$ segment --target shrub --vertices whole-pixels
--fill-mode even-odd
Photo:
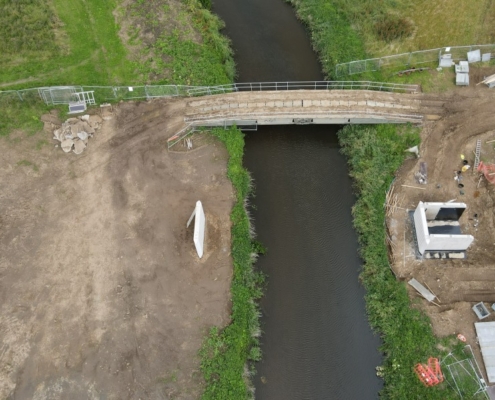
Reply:
[[[388,42],[395,40],[406,38],[412,35],[414,28],[413,24],[408,19],[395,15],[387,14],[387,15],[378,20],[375,24],[375,31],[379,39]]]

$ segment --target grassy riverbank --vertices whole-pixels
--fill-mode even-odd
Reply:
[[[419,143],[419,138],[416,128],[390,125],[364,126],[348,125],[338,133],[343,155],[347,157],[351,176],[354,180],[358,198],[353,210],[354,224],[359,236],[361,256],[364,262],[361,280],[367,291],[366,298],[367,310],[371,326],[381,334],[383,345],[381,349],[385,356],[383,367],[381,374],[385,382],[382,397],[388,399],[455,399],[458,395],[446,385],[440,388],[426,388],[419,381],[413,371],[413,366],[419,362],[426,362],[428,357],[441,355],[438,345],[440,341],[433,335],[428,318],[421,312],[412,308],[404,283],[396,280],[389,267],[385,235],[385,195],[393,179],[395,171],[399,168],[404,159],[405,149]]]
[[[251,398],[254,392],[251,386],[250,379],[252,373],[248,364],[251,361],[259,361],[261,357],[258,339],[261,333],[259,322],[259,311],[256,302],[262,295],[261,286],[263,279],[262,275],[254,271],[253,264],[260,249],[253,240],[253,229],[246,210],[246,199],[251,190],[251,179],[247,170],[243,168],[242,162],[244,146],[243,134],[234,126],[228,130],[220,129],[213,130],[213,134],[221,140],[226,146],[230,156],[228,164],[228,176],[236,190],[236,201],[231,214],[232,228],[232,254],[234,266],[233,277],[231,289],[232,299],[232,323],[221,332],[216,328],[212,329],[200,352],[202,360],[201,366],[207,385],[202,400],[234,399],[239,400]]]
[[[346,0],[286,0],[294,6],[299,17],[309,28],[314,48],[318,53],[325,75],[330,79],[337,79],[334,69],[336,64],[357,60],[418,50],[428,49],[451,45],[469,45],[495,42],[495,3],[490,0],[481,0],[476,2],[463,0],[443,0],[437,3],[425,0],[416,0],[412,2],[404,0],[384,0],[380,1],[356,0],[350,2]],[[370,73],[350,76],[345,79],[384,79],[383,75]]]

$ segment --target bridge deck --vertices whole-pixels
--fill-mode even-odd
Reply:
[[[259,125],[266,124],[318,123],[332,124],[353,123],[407,123],[420,123],[426,114],[441,114],[443,105],[441,100],[429,99],[423,94],[406,94],[385,92],[353,90],[295,90],[291,91],[282,91],[240,92],[186,99],[186,109],[185,122],[194,125],[223,125],[227,123],[255,123]]]

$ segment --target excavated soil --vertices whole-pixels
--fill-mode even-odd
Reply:
[[[212,139],[203,142],[188,152],[168,152],[166,142],[182,123],[182,101],[159,100],[147,103],[120,103],[91,140],[84,154],[63,153],[52,138],[52,132],[43,132],[29,138],[22,132],[13,132],[9,139],[1,140],[0,197],[0,399],[197,399],[203,388],[197,353],[207,330],[214,325],[223,326],[229,323],[231,270],[230,241],[230,213],[233,203],[233,189],[226,176],[227,154],[224,146]],[[203,202],[207,223],[204,257],[199,260],[192,241],[193,228],[186,229],[186,223],[198,199]]]
[[[444,103],[444,116],[437,121],[425,122],[421,134],[420,159],[412,158],[406,161],[398,172],[393,187],[393,199],[398,202],[395,210],[391,209],[387,218],[387,225],[391,242],[392,268],[397,277],[405,282],[413,278],[429,288],[437,297],[437,305],[427,302],[408,284],[408,290],[415,306],[424,310],[430,317],[434,333],[441,337],[460,333],[467,338],[467,343],[473,346],[479,363],[482,362],[474,326],[478,320],[471,307],[482,300],[488,308],[495,302],[495,216],[493,209],[495,202],[495,188],[473,168],[462,174],[464,188],[459,188],[454,176],[462,166],[461,153],[465,156],[472,168],[475,158],[474,154],[477,138],[482,140],[481,161],[495,164],[495,142],[486,143],[495,139],[495,115],[493,111],[495,102],[495,91],[482,86],[471,85],[471,87],[459,88],[442,96]],[[406,215],[408,210],[414,210],[419,201],[434,202],[446,202],[453,199],[467,204],[467,208],[460,220],[462,233],[474,235],[474,241],[467,253],[467,260],[415,259],[413,228]],[[428,180],[425,186],[416,181],[415,174],[420,168],[420,162],[427,162]],[[495,321],[494,312],[482,321]],[[416,188],[401,186],[408,185]]]

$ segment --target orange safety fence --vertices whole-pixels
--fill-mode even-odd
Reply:
[[[444,378],[441,370],[439,360],[436,358],[430,357],[428,360],[428,366],[433,373],[437,378],[439,381],[439,383],[443,382]]]
[[[428,364],[416,364],[414,368],[417,375],[420,380],[425,386],[429,387],[437,385],[442,382],[443,382],[444,378],[440,368],[440,364],[437,358],[430,357],[428,360]]]

